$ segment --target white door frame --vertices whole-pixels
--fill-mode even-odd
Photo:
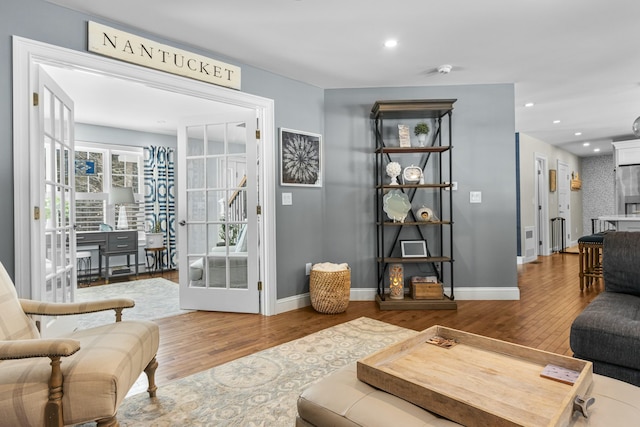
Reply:
[[[77,51],[19,37],[13,35],[13,94],[14,200],[15,236],[28,236],[33,208],[29,202],[30,186],[35,185],[30,177],[28,144],[24,144],[30,137],[29,111],[32,97],[30,83],[37,64],[46,64],[88,70],[148,84],[166,90],[228,104],[255,109],[258,113],[262,128],[260,144],[260,181],[266,185],[260,187],[260,199],[263,218],[262,235],[260,274],[263,284],[263,294],[261,300],[261,313],[265,315],[276,315],[276,276],[275,183],[277,179],[275,170],[276,154],[274,115],[274,104],[273,100],[118,61],[85,52]],[[29,255],[31,250],[33,237],[26,239],[15,239],[15,280],[18,294],[24,298],[31,298],[31,264]]]
[[[547,159],[543,154],[534,153],[534,207],[535,211],[534,218],[536,233],[536,251],[537,255],[545,256],[550,255],[549,232],[549,218],[548,197],[541,197],[541,194],[549,194],[545,191],[548,187],[548,170]],[[542,169],[541,177],[537,175],[538,167],[538,163]],[[541,246],[543,252],[538,252]]]

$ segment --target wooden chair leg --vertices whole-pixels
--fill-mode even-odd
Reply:
[[[580,291],[584,291],[585,279],[584,273],[585,271],[585,249],[583,245],[579,245],[579,279]]]
[[[45,408],[45,427],[63,427],[62,397],[63,395],[63,378],[60,366],[61,362],[61,356],[51,356],[51,364],[52,369],[49,381],[49,398]]]
[[[155,383],[155,372],[158,366],[158,363],[155,356],[147,366],[144,371],[147,376],[148,380],[148,387],[147,391],[152,398],[156,396],[157,387]]]
[[[96,427],[119,427],[119,423],[115,415],[114,417],[105,418],[98,420],[97,419],[97,423]]]

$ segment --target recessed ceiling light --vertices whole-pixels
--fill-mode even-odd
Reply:
[[[585,142],[584,144],[583,142],[583,146],[587,147],[591,145],[590,144],[589,142]]]
[[[597,152],[601,151],[600,150],[600,148],[596,148],[592,151]]]
[[[562,121],[558,120],[555,120],[554,119],[553,124],[558,124]]]
[[[396,47],[397,45],[397,40],[391,39],[386,41],[385,40],[384,46],[388,48]]]
[[[577,136],[581,136],[582,134],[582,132],[575,132],[574,135]]]
[[[533,107],[534,105],[534,103],[533,102],[529,102],[524,105],[526,107]]]

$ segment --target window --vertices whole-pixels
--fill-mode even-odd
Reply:
[[[136,205],[126,205],[128,228],[144,231],[144,198],[142,193],[143,149],[135,147],[112,146],[83,142],[76,142],[75,161],[76,219],[77,231],[98,231],[101,223],[106,223],[112,226],[116,224],[116,214],[121,206],[109,205],[109,188],[114,187],[132,187],[136,201]]]

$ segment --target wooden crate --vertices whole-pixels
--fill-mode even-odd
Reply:
[[[438,282],[427,281],[426,278],[414,276],[412,276],[410,285],[411,289],[411,294],[413,299],[444,299],[443,288],[442,284]]]
[[[434,326],[413,337],[379,351],[357,362],[357,379],[465,426],[565,426],[570,424],[573,412],[573,403],[576,396],[584,396],[592,381],[592,362],[551,353],[440,326]],[[572,385],[540,376],[548,364],[575,371],[579,374]],[[442,337],[457,342],[454,346],[447,348],[427,343],[434,337]]]

